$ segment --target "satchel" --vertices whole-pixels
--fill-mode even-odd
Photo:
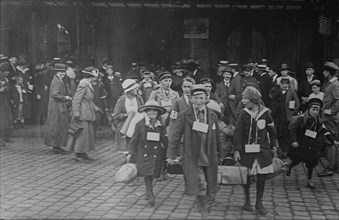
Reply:
[[[167,173],[170,174],[176,174],[178,175],[183,174],[182,164],[181,161],[177,160],[174,160],[174,161],[173,165],[167,164]]]
[[[83,126],[82,126],[80,121],[76,120],[72,120],[72,121],[69,126],[68,130],[68,134],[69,134],[74,137],[77,137],[80,132],[83,128]]]
[[[287,171],[289,167],[288,163],[286,162],[285,162],[277,157],[277,153],[275,152],[273,157],[272,162],[274,173],[271,173],[267,175],[266,179],[270,179],[273,178],[278,175],[282,173]]]
[[[218,167],[217,180],[218,184],[223,185],[242,185],[247,184],[247,174],[248,170],[247,167],[241,166],[240,165],[230,166],[219,165]]]
[[[132,163],[126,163],[119,169],[115,176],[115,181],[119,183],[120,182],[128,184],[129,183],[134,180],[137,176],[138,171],[137,170],[136,164]]]

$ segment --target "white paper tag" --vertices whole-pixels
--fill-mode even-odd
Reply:
[[[147,132],[147,140],[150,141],[160,141],[160,133],[151,132]]]
[[[177,119],[178,115],[178,112],[174,110],[172,110],[170,116],[171,119]]]
[[[216,125],[214,123],[212,126],[212,130],[215,130],[216,129]]]
[[[208,129],[208,124],[203,123],[196,121],[194,121],[192,129],[196,131],[203,132],[203,133],[207,133]]]
[[[22,93],[26,93],[26,90],[22,89]]]
[[[264,129],[266,124],[266,120],[264,119],[260,119],[259,121],[258,119],[257,125],[259,129]]]
[[[295,109],[295,101],[293,100],[291,101],[289,101],[289,109]]]
[[[33,90],[33,85],[29,84],[28,83],[28,88],[29,90]]]
[[[170,100],[161,100],[161,103],[162,107],[168,107],[172,106],[172,101]]]
[[[258,144],[246,144],[245,147],[245,153],[259,153],[260,151],[260,145]]]
[[[150,88],[151,87],[151,83],[147,82],[148,83],[144,83],[144,88]]]
[[[307,129],[306,128],[305,135],[306,136],[307,136],[315,139],[317,135],[317,132]]]

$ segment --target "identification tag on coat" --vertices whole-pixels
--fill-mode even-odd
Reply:
[[[160,133],[152,132],[147,132],[147,140],[150,141],[160,141]]]
[[[260,145],[258,144],[246,144],[245,147],[245,153],[259,153],[260,151]]]
[[[295,101],[293,100],[291,101],[289,101],[289,109],[295,109]]]
[[[144,83],[144,88],[150,88],[152,86],[151,83],[147,82],[148,83]]]
[[[161,103],[162,107],[168,107],[172,106],[172,101],[170,100],[161,100]]]
[[[305,135],[306,136],[307,136],[315,139],[317,135],[317,132],[307,129],[306,128]]]
[[[28,83],[28,88],[29,90],[33,90],[33,85],[29,84]]]
[[[208,129],[208,124],[203,123],[196,121],[194,121],[192,129],[196,131],[203,132],[203,133],[207,133]]]
[[[178,112],[174,110],[172,110],[170,115],[170,119],[177,119],[178,115]]]

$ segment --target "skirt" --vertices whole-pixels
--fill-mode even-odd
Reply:
[[[78,136],[74,137],[70,135],[68,137],[67,146],[67,150],[70,151],[77,153],[85,153],[95,149],[95,141],[94,124],[91,122],[83,121],[82,123],[83,129],[79,134]]]
[[[269,166],[262,168],[260,166],[257,159],[256,158],[251,169],[248,169],[248,173],[249,175],[266,174],[274,173],[274,169],[272,164],[269,165]]]

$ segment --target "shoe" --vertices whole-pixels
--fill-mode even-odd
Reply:
[[[148,203],[150,206],[154,206],[155,202],[155,198],[154,195],[150,195],[149,194]]]
[[[257,203],[255,205],[256,210],[257,214],[261,216],[265,216],[267,215],[267,211],[266,210],[262,204],[262,203],[261,201],[257,201]]]
[[[254,211],[252,206],[249,201],[246,201],[246,202],[242,208],[242,210],[246,211],[247,212],[253,212]]]
[[[72,159],[76,161],[77,162],[84,163],[88,163],[88,161],[78,156],[72,156]]]
[[[334,175],[334,172],[328,168],[325,168],[322,172],[318,174],[318,177],[323,177],[330,176]]]
[[[60,147],[53,147],[53,152],[56,154],[60,154],[65,155],[69,153]]]
[[[307,187],[308,187],[313,190],[314,189],[316,189],[315,185],[310,181],[307,182]]]
[[[144,197],[145,200],[149,200],[150,196],[149,192],[145,192]]]
[[[289,177],[291,175],[291,171],[292,169],[290,165],[288,165],[288,168],[286,172],[285,171],[286,175],[287,176]]]

